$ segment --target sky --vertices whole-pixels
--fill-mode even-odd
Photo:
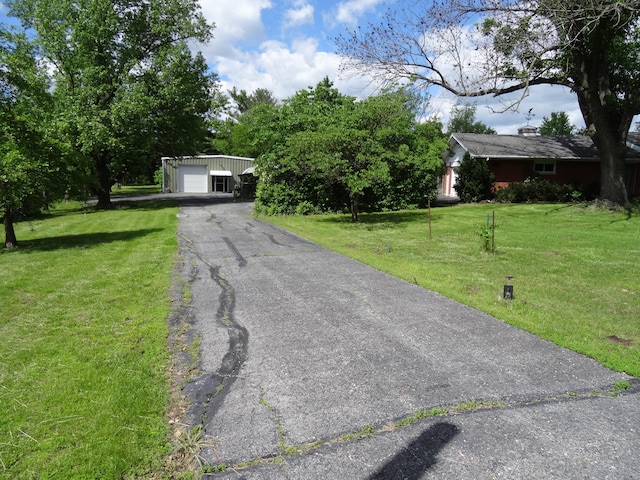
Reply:
[[[407,0],[200,0],[202,11],[208,21],[215,24],[214,39],[207,45],[191,45],[203,53],[212,71],[217,73],[225,91],[235,87],[251,93],[258,88],[267,88],[280,100],[290,97],[301,89],[314,86],[326,76],[342,94],[363,98],[375,91],[371,78],[356,77],[340,73],[341,59],[336,50],[335,37],[358,26],[365,28],[371,22],[376,23],[391,4],[397,4]],[[474,100],[476,107],[476,119],[495,129],[499,134],[516,134],[519,127],[529,124],[539,126],[544,117],[550,117],[551,112],[566,111],[571,122],[579,127],[584,125],[575,96],[563,87],[542,86],[534,88],[516,113],[491,113],[502,108],[499,99],[485,98]],[[446,126],[455,98],[433,91],[427,114],[436,117]],[[4,21],[5,10],[0,3],[0,22]],[[527,114],[531,108],[532,116],[527,120]]]
[[[207,19],[215,23],[214,40],[208,45],[200,47],[213,71],[217,72],[225,89],[238,88],[251,92],[258,88],[268,88],[279,99],[290,97],[301,89],[314,86],[327,75],[341,93],[361,98],[372,93],[371,78],[354,77],[340,73],[341,57],[336,54],[335,37],[358,26],[365,28],[371,22],[375,23],[386,11],[390,4],[403,1],[367,0],[200,0],[202,10]],[[541,86],[534,88],[515,113],[492,113],[501,109],[501,102],[494,97],[475,100],[476,119],[495,129],[499,134],[516,134],[519,127],[529,124],[539,126],[544,117],[550,118],[551,112],[566,111],[572,124],[582,127],[584,123],[574,94],[562,87]],[[445,126],[456,98],[433,91],[427,114],[437,117]],[[533,115],[526,119],[530,108]]]

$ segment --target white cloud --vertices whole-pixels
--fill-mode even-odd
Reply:
[[[336,87],[345,95],[362,96],[368,84],[367,79],[351,80],[339,78],[340,57],[336,54],[318,50],[318,44],[316,40],[308,38],[294,41],[290,47],[282,42],[271,40],[264,42],[258,50],[243,52],[236,50],[235,55],[217,59],[214,70],[223,77],[222,87],[230,90],[233,86],[251,92],[258,88],[268,88],[279,99],[289,98],[301,89],[314,86],[326,76],[335,83]]]
[[[314,23],[314,8],[312,5],[300,2],[297,2],[295,8],[289,9],[285,12],[285,18],[284,27],[289,28]]]
[[[355,24],[362,15],[375,9],[377,5],[381,4],[385,0],[351,0],[339,3],[336,8],[334,21],[338,23],[349,24]]]
[[[262,10],[272,8],[272,2],[268,0],[201,0],[202,12],[209,22],[215,22],[214,38],[204,51],[207,57],[228,52],[232,44],[236,42],[243,42],[247,44],[258,43],[265,39],[265,31],[262,19]]]

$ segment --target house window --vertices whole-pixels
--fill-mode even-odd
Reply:
[[[534,166],[534,172],[541,174],[556,174],[556,161],[535,161]]]

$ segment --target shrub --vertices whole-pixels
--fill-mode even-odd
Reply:
[[[159,167],[159,168],[155,170],[153,175],[154,181],[156,185],[162,186],[163,178],[163,172],[162,167]]]
[[[464,156],[460,166],[457,171],[458,177],[456,184],[454,187],[460,199],[465,203],[476,202],[490,197],[491,193],[491,188],[495,180],[495,176],[490,170],[485,160],[474,158],[467,152]]]
[[[297,205],[295,209],[295,213],[298,215],[307,215],[319,213],[318,209],[310,202],[308,201],[302,201]]]
[[[561,185],[539,177],[531,177],[522,182],[513,182],[507,187],[498,190],[495,195],[495,201],[503,203],[526,203],[539,202],[552,203],[572,201],[576,201],[581,199],[581,193],[576,189],[569,185]]]

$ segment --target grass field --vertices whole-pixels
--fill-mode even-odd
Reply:
[[[361,215],[359,224],[351,224],[349,216],[340,215],[269,217],[265,219],[336,251],[410,282],[415,283],[478,309],[560,345],[589,356],[612,369],[640,377],[640,216],[599,210],[592,207],[565,205],[469,205],[432,209],[432,237],[430,241],[428,211],[410,211]],[[486,225],[487,215],[495,212],[495,253],[485,253],[480,232]],[[506,301],[501,298],[507,275],[513,275],[514,299]]]
[[[176,229],[176,206],[168,203],[126,203],[111,211],[96,211],[78,203],[60,204],[41,219],[17,224],[16,231],[20,248],[0,252],[0,478],[126,478],[144,476],[159,470],[168,453],[166,413],[168,397],[167,367],[170,360],[167,347],[167,319],[170,308],[169,287],[177,248]]]

